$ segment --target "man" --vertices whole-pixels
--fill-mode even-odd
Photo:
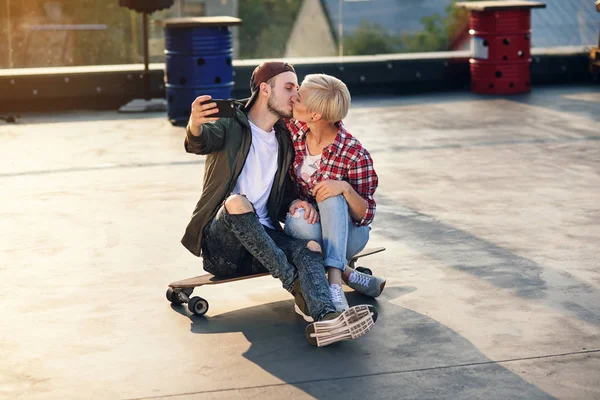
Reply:
[[[247,102],[237,102],[235,118],[220,119],[210,116],[219,111],[209,96],[199,96],[192,104],[191,116],[186,131],[185,147],[187,152],[206,155],[203,191],[181,243],[196,256],[203,256],[205,270],[218,276],[229,276],[258,273],[267,271],[281,280],[283,287],[295,296],[295,309],[309,321],[314,320],[306,329],[307,340],[313,345],[323,346],[339,341],[360,337],[371,330],[378,314],[372,306],[355,306],[341,313],[336,312],[330,294],[319,245],[315,241],[298,240],[285,235],[279,221],[284,218],[291,199],[286,193],[289,182],[287,173],[294,155],[290,135],[280,118],[291,117],[293,103],[298,87],[297,77],[292,66],[284,62],[269,61],[258,66],[253,72],[250,83],[252,95]]]

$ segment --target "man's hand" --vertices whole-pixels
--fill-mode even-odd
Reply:
[[[293,201],[290,205],[289,212],[292,216],[296,211],[297,209],[302,208],[304,209],[304,218],[309,224],[313,224],[319,222],[319,215],[317,211],[314,206],[307,202],[302,200],[297,199]]]
[[[316,198],[317,202],[321,202],[330,197],[336,196],[344,193],[350,188],[350,184],[346,181],[334,180],[325,180],[320,182],[315,185],[312,191],[313,196]]]
[[[189,123],[189,128],[192,135],[197,136],[201,135],[202,130],[201,128],[204,123],[217,121],[220,118],[210,118],[209,116],[218,112],[219,111],[215,103],[207,102],[213,98],[209,95],[203,95],[196,98],[192,104],[191,109],[191,113]]]

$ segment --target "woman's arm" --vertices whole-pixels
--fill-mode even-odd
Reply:
[[[320,202],[330,197],[339,195],[343,195],[349,207],[350,214],[354,220],[359,221],[363,220],[367,213],[369,206],[369,202],[362,197],[352,186],[351,184],[345,181],[333,180],[324,180],[315,185],[313,190],[313,194],[317,201]]]
[[[370,225],[375,215],[376,205],[374,198],[374,194],[378,186],[378,177],[375,171],[372,158],[366,149],[363,149],[361,156],[357,157],[357,160],[349,166],[347,176],[350,185],[358,196],[366,203],[366,207],[361,209],[362,213],[352,214],[353,218],[361,225]]]
[[[353,219],[357,221],[361,221],[367,212],[368,202],[359,195],[350,184],[344,181],[340,181],[345,183],[346,189],[342,193],[347,202],[349,207],[349,211]]]
[[[361,225],[369,225],[373,220],[376,208],[376,204],[373,196],[378,185],[378,177],[374,169],[373,160],[368,152],[364,149],[355,157],[353,162],[347,164],[346,177],[348,182],[340,180],[325,180],[320,182],[315,185],[312,191],[312,195],[320,202],[330,197],[342,194],[348,203],[350,214],[354,220]]]

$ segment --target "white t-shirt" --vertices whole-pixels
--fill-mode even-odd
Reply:
[[[319,168],[322,155],[320,154],[314,155],[310,155],[308,150],[308,146],[306,146],[306,154],[303,163],[298,167],[297,174],[303,181],[308,182],[310,178]]]
[[[250,149],[242,171],[239,176],[233,191],[234,194],[244,194],[253,205],[261,223],[271,228],[274,228],[268,218],[266,205],[269,197],[277,169],[278,151],[278,144],[274,128],[270,132],[266,132],[250,122],[252,136],[252,140]]]

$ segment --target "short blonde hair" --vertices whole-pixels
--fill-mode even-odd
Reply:
[[[308,111],[322,114],[324,120],[332,122],[336,122],[341,120],[346,117],[351,103],[351,97],[348,88],[342,81],[335,77],[324,74],[309,74],[303,79],[302,86],[310,90],[302,100],[306,105]]]

